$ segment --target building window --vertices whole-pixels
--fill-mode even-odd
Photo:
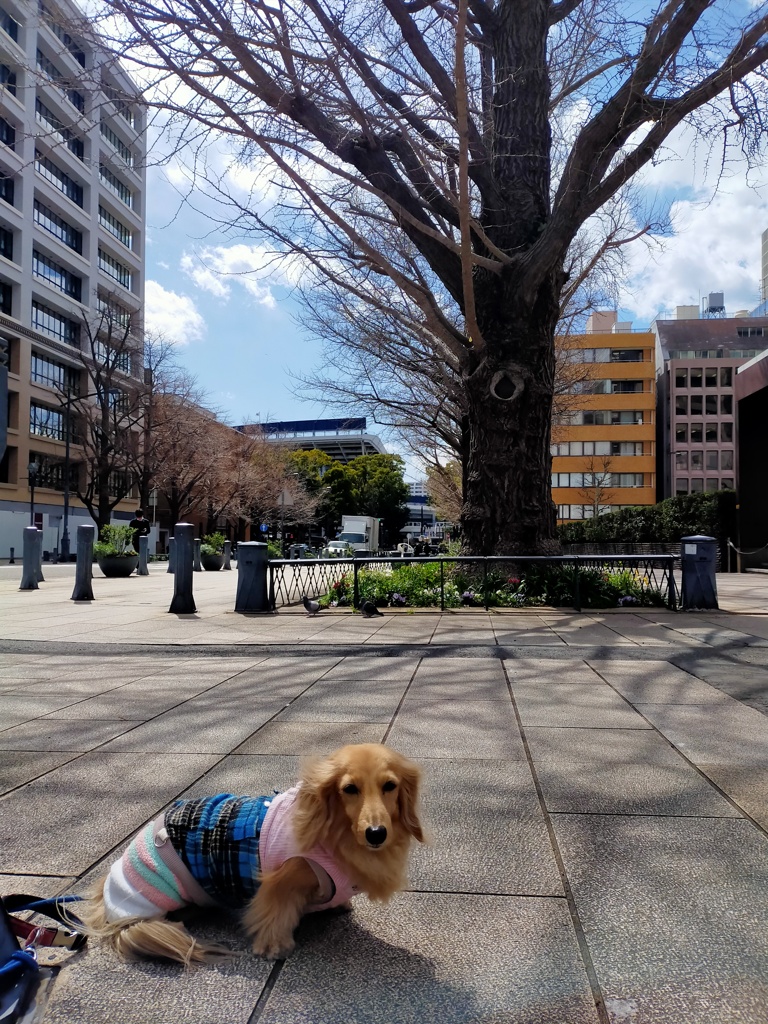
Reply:
[[[723,450],[720,454],[721,463],[720,466],[721,470],[733,470],[734,466],[734,454],[733,450]]]
[[[708,388],[713,387],[717,387],[718,379],[718,373],[717,368],[705,368],[705,386]]]
[[[690,485],[690,489],[691,493],[699,493],[703,492],[704,487],[704,483],[703,478],[697,477],[699,478],[691,478]]]
[[[94,347],[93,355],[95,360],[101,364],[107,366],[111,365],[115,369],[126,374],[130,374],[131,370],[131,352],[125,349],[117,350],[106,346],[101,341],[97,341]]]
[[[62,363],[57,362],[37,353],[33,350],[31,358],[31,378],[32,382],[55,388],[63,392],[79,393],[79,371]]]
[[[718,438],[718,427],[717,423],[706,423],[705,428],[705,440],[708,442],[717,442]]]
[[[80,207],[83,208],[83,188],[51,160],[36,150],[35,168],[39,174],[53,184],[60,191]]]
[[[110,255],[100,248],[98,249],[98,265],[101,270],[124,287],[130,290],[132,286],[132,273],[131,269]]]
[[[719,482],[718,478],[706,478],[706,488],[707,492],[716,492],[719,488]]]
[[[688,494],[688,477],[681,477],[677,478],[676,485],[676,494]]]
[[[676,443],[687,443],[688,437],[688,429],[686,424],[682,424],[677,426],[675,432],[675,437]]]
[[[5,175],[0,172],[0,198],[11,206],[14,206],[14,181],[13,177],[9,175]]]
[[[0,8],[0,27],[14,42],[18,42],[19,23],[8,14],[4,9]]]
[[[642,349],[615,349],[610,351],[610,362],[642,362],[644,358],[644,353]]]
[[[721,479],[721,487],[724,489],[734,489],[734,482],[733,478],[725,478],[725,477]]]
[[[610,357],[610,350],[603,348],[584,348],[586,349],[575,350],[573,357],[574,361],[584,363],[608,362]]]
[[[730,388],[732,385],[732,367],[722,367],[720,370],[720,386],[724,388]]]
[[[705,415],[717,415],[718,406],[717,395],[705,395]]]
[[[40,303],[32,301],[32,326],[43,333],[77,347],[79,340],[79,324],[71,320],[67,317]]]
[[[0,312],[10,316],[12,313],[12,300],[13,290],[11,284],[0,280]]]
[[[612,382],[612,389],[613,393],[639,393],[643,392],[643,381],[639,380],[620,380]]]
[[[733,397],[730,395],[720,395],[720,411],[722,415],[733,415]]]
[[[10,149],[15,151],[16,133],[15,128],[5,119],[0,116],[0,142]]]
[[[719,470],[718,459],[718,454],[717,450],[708,450],[706,453],[706,470]]]
[[[5,228],[0,226],[0,255],[12,262],[13,260],[13,232]]]
[[[690,454],[690,464],[691,470],[698,471],[702,471],[704,467],[703,459],[704,455],[703,451],[692,451]]]
[[[36,223],[78,253],[82,253],[82,233],[44,204],[35,198],[33,209],[33,218]]]
[[[609,442],[610,446],[610,455],[615,456],[641,456],[643,453],[643,446],[642,442]]]
[[[679,389],[687,389],[688,383],[688,370],[685,368],[678,368],[675,372],[675,386]]]
[[[686,416],[688,413],[688,395],[678,395],[675,399],[675,412],[677,416]]]
[[[30,423],[29,432],[34,435],[52,438],[56,440],[65,440],[64,415],[62,411],[31,403],[30,408]]]
[[[733,422],[723,422],[720,426],[720,438],[721,442],[733,442]]]
[[[683,452],[675,453],[675,468],[679,470],[688,470],[688,452]]]
[[[63,459],[43,453],[35,452],[29,452],[29,458],[38,464],[38,486],[61,491],[64,491],[64,472],[65,464]],[[70,462],[70,491],[76,492],[79,484],[79,467],[78,463]]]
[[[37,66],[54,84],[60,93],[81,113],[85,113],[85,100],[83,95],[75,90],[67,87],[66,78],[52,61],[38,48],[37,53]]]
[[[106,121],[102,119],[100,123],[100,134],[119,154],[127,165],[132,168],[134,165],[134,154],[130,148],[117,134]]]
[[[33,256],[32,269],[33,275],[45,281],[54,287],[78,301],[81,301],[82,283],[81,278],[74,274],[63,266],[37,250],[33,250]]]
[[[690,401],[690,411],[691,415],[703,415],[703,395],[692,395]]]
[[[0,87],[4,88],[13,96],[17,96],[17,77],[15,72],[5,64],[0,64]]]
[[[100,177],[103,183],[129,207],[133,208],[133,192],[105,165],[100,163]]]
[[[693,443],[703,443],[703,423],[692,423],[690,426],[690,441]]]
[[[68,128],[38,97],[35,104],[36,119],[51,133],[53,137],[65,143],[68,149],[80,160],[84,159],[84,141]]]
[[[104,207],[99,204],[99,222],[106,230],[121,242],[131,250],[133,241],[133,232],[124,224]]]
[[[67,50],[82,67],[85,67],[85,54],[80,44],[71,36],[66,31],[56,20],[51,10],[47,8],[45,4],[41,2],[40,7],[40,12],[45,18],[45,22],[50,30],[62,43]]]
[[[762,337],[764,334],[764,327],[751,327],[747,328],[737,328],[737,335],[743,337],[757,336]]]
[[[586,410],[574,414],[573,423],[579,425],[634,425],[643,424],[644,416],[651,416],[648,412],[626,410],[616,411],[594,410]]]
[[[108,487],[111,496],[122,495],[128,495],[132,488],[130,475],[127,471],[116,470],[109,474]]]
[[[701,388],[702,386],[703,373],[702,368],[690,368],[690,388]]]

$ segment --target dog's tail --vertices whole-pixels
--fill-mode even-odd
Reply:
[[[89,936],[108,942],[124,960],[135,960],[147,957],[165,958],[186,965],[217,961],[237,954],[223,946],[198,942],[187,930],[181,922],[172,922],[163,917],[149,919],[135,918],[126,918],[110,922],[107,918],[103,895],[104,880],[101,880],[93,891],[81,902],[72,908],[72,924]]]

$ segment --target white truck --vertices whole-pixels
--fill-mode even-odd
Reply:
[[[345,550],[351,548],[355,554],[376,554],[379,549],[379,522],[377,518],[366,516],[345,516],[342,519],[341,531],[338,537],[328,545],[329,551],[335,547]]]

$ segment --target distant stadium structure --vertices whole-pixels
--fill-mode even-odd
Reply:
[[[240,425],[236,429],[245,433],[260,431],[266,440],[298,450],[320,449],[332,458],[344,464],[361,455],[386,454],[386,448],[379,437],[368,433],[366,417],[346,418],[314,419],[290,421],[278,421]]]

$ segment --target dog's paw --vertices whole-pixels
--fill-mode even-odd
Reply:
[[[279,960],[288,958],[295,951],[295,943],[292,939],[286,940],[278,937],[260,936],[254,940],[252,947],[254,953],[268,960]]]

